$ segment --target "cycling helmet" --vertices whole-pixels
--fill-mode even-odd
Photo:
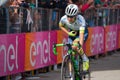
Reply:
[[[74,16],[78,14],[78,6],[74,4],[70,4],[66,7],[65,12],[65,14],[68,16]]]

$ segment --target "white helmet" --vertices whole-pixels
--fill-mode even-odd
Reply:
[[[78,6],[74,4],[70,4],[66,7],[65,12],[65,14],[68,16],[74,16],[78,14]]]

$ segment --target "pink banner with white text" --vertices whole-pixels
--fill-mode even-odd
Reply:
[[[39,68],[43,68],[43,67],[52,65],[57,64],[62,62],[63,57],[67,52],[67,47],[62,47],[57,48],[58,54],[59,55],[54,55],[52,51],[53,45],[55,43],[66,43],[68,40],[68,35],[64,33],[60,30],[55,30],[57,31],[53,31],[35,32],[30,33],[12,34],[1,34],[0,37],[0,76],[4,76],[22,72],[38,69]],[[99,54],[100,54],[120,48],[120,24],[116,24],[118,25],[111,25],[104,27],[98,26],[100,27],[89,27],[88,29],[89,33],[88,38],[85,44],[85,53],[89,56],[93,56]]]
[[[56,63],[56,56],[53,54],[52,49],[53,44],[56,43],[56,31],[47,31],[45,32],[29,33],[27,33],[25,39],[26,37],[25,45],[26,43],[26,47],[25,51],[26,49],[25,64],[25,70],[31,70],[44,67],[47,66],[52,65]]]
[[[62,47],[57,47],[57,54],[58,52],[57,57],[57,63],[61,63],[63,59],[63,58],[67,53],[67,47],[65,46],[60,46]],[[58,30],[57,33],[57,42],[58,44],[63,43],[67,43],[68,41],[68,35],[64,32],[62,30]]]
[[[88,56],[96,55],[97,54],[104,53],[104,36],[105,32],[104,34],[104,28],[102,27],[91,27],[93,28],[88,28],[89,34],[88,38],[85,45],[86,48],[85,51]]]
[[[6,76],[4,75],[14,74],[19,72],[23,72],[24,70],[24,62],[25,54],[24,56],[25,50],[25,38],[24,34],[18,35],[20,34],[8,34],[6,35],[0,35],[0,76]]]
[[[105,51],[111,51],[117,49],[118,43],[117,44],[118,41],[117,34],[118,36],[117,31],[118,27],[115,25],[108,25],[110,26],[106,26],[105,29]]]

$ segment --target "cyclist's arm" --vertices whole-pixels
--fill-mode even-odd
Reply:
[[[80,27],[79,32],[80,37],[79,41],[81,45],[82,47],[84,42],[84,37],[85,27]]]
[[[79,33],[80,37],[79,41],[82,46],[83,46],[84,40],[84,36],[85,28],[86,24],[84,23],[86,23],[84,17],[82,16],[80,16],[80,18],[82,22],[81,26],[79,28]]]
[[[59,26],[62,31],[64,31],[67,35],[69,33],[68,30],[64,27],[65,26],[61,24],[63,23],[59,23]]]

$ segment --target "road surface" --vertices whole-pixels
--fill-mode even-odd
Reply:
[[[91,71],[91,80],[120,80],[120,51],[118,52],[118,51],[111,54],[113,55],[108,55],[105,57],[101,57],[97,59],[94,59],[90,61],[91,63],[91,69],[90,67]],[[30,77],[26,78],[26,80],[60,80],[60,69],[57,69],[57,70],[45,73],[35,75],[37,76],[35,77],[31,77],[34,79],[30,79]]]

